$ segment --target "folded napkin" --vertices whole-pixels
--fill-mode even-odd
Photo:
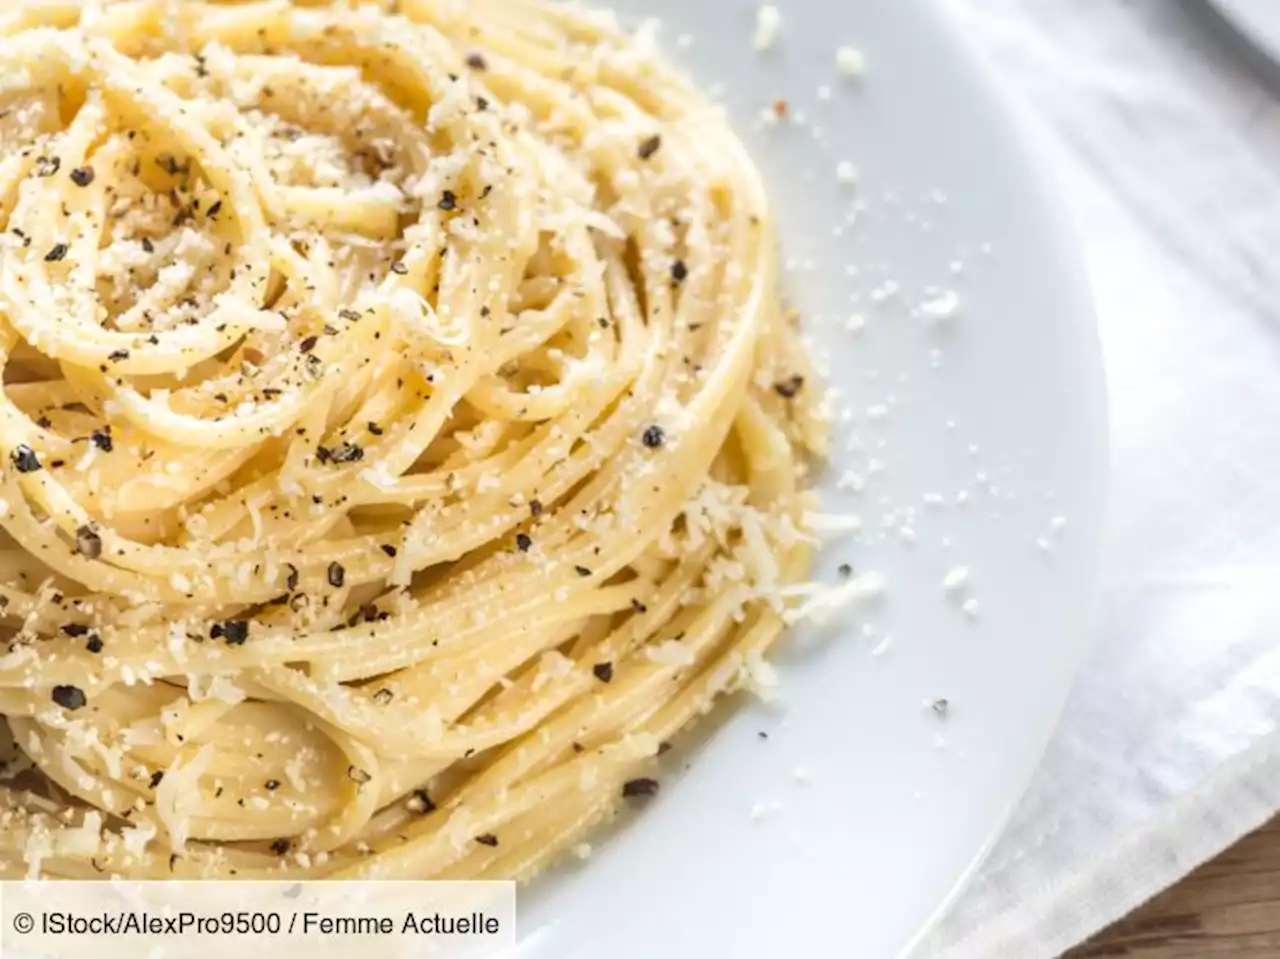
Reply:
[[[932,959],[1048,959],[1089,937],[1261,824],[1280,809],[1280,378],[1280,67],[1271,74],[1200,0],[951,0],[962,26],[1004,87],[1045,134],[1053,175],[1071,210],[1093,283],[1110,388],[1112,444],[1112,498],[1095,647],[1040,771],[981,873],[917,954]]]

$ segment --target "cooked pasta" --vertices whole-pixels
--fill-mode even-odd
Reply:
[[[657,790],[665,745],[723,694],[770,681],[764,654],[792,617],[819,603],[804,584],[814,525],[806,478],[826,421],[794,319],[778,300],[776,243],[760,178],[718,109],[612,19],[526,0],[407,0],[367,3],[41,0],[0,11],[0,457],[0,593],[6,646],[0,659],[0,869],[4,876],[526,878],[618,809]]]

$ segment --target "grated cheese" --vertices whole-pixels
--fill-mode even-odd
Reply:
[[[775,5],[762,5],[757,11],[755,31],[753,41],[754,48],[758,51],[764,51],[773,47],[779,34],[782,22],[781,13]]]
[[[959,308],[959,297],[954,291],[946,291],[921,303],[919,308],[921,313],[927,320],[937,323],[955,318]]]
[[[672,640],[668,640],[656,645],[646,647],[645,651],[648,658],[652,661],[662,665],[682,667],[693,665],[696,661],[693,651],[684,643]]]
[[[836,54],[836,65],[840,74],[847,77],[861,77],[865,70],[865,59],[862,53],[854,47],[846,45],[838,48]]]
[[[763,701],[770,702],[775,700],[780,682],[776,668],[766,660],[758,650],[749,650],[743,663],[747,688]]]
[[[122,844],[127,854],[137,858],[144,857],[148,845],[157,834],[156,826],[149,822],[139,822],[124,829],[121,834]]]
[[[887,585],[885,577],[875,572],[867,572],[854,577],[839,585],[814,592],[798,607],[787,611],[783,618],[790,624],[806,620],[822,626],[836,613],[882,595]]]
[[[969,578],[969,568],[962,566],[956,566],[949,570],[945,575],[942,582],[943,589],[949,592],[953,592],[962,589],[968,584]]]
[[[802,524],[804,528],[815,533],[826,534],[856,532],[862,528],[863,522],[860,516],[852,514],[841,515],[807,512],[803,515]]]
[[[201,803],[200,779],[213,763],[215,753],[212,745],[205,744],[189,760],[177,762],[167,770],[163,779],[155,791],[155,810],[168,835],[171,849],[179,853],[184,851],[190,827],[189,814]],[[156,834],[153,826],[148,841]]]

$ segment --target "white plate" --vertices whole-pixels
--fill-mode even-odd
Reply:
[[[777,46],[762,55],[752,50],[756,6],[743,0],[616,0],[624,15],[662,18],[661,44],[707,86],[723,82],[734,119],[766,170],[789,256],[814,263],[790,282],[812,330],[855,422],[840,429],[861,438],[863,453],[840,446],[826,488],[847,468],[868,476],[864,493],[829,495],[830,509],[855,509],[865,517],[866,532],[825,552],[821,576],[834,582],[839,562],[884,572],[889,582],[884,601],[824,632],[795,637],[782,656],[783,690],[779,704],[743,703],[717,730],[703,729],[685,776],[667,776],[661,797],[580,867],[539,882],[522,894],[522,955],[550,959],[824,956],[889,959],[907,947],[974,867],[1025,786],[1053,727],[1083,651],[1104,500],[1105,433],[1103,384],[1086,283],[1043,178],[953,27],[926,2],[785,0]],[[931,286],[958,292],[960,312],[940,330],[914,314]],[[980,612],[971,621],[941,586],[947,571],[966,565]],[[857,81],[837,75],[835,49],[846,42],[864,51],[868,73]],[[760,111],[780,96],[806,121],[758,129]],[[862,171],[857,189],[836,183],[836,164],[847,157]],[[832,236],[854,199],[866,202],[856,227]],[[842,323],[852,312],[866,313],[866,329],[850,334]],[[951,703],[945,720],[924,705],[941,696]],[[899,290],[875,305],[871,293],[891,280]],[[894,637],[887,653],[871,655],[887,633]],[[906,522],[917,536],[910,546],[897,529]],[[781,806],[753,822],[753,806]],[[866,414],[876,404],[890,407],[881,419]]]
[[[1274,61],[1280,62],[1280,5],[1273,0],[1211,0],[1213,6],[1242,34],[1260,50]]]

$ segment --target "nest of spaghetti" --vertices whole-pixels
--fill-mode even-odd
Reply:
[[[814,537],[805,478],[825,436],[825,413],[792,316],[780,305],[769,211],[756,170],[717,112],[651,51],[608,21],[516,0],[369,6],[129,1],[30,5],[0,14],[0,527],[0,717],[0,874],[75,877],[527,877],[623,804],[656,791],[664,746],[724,693],[770,682],[764,655],[789,620],[820,601],[803,582]]]

